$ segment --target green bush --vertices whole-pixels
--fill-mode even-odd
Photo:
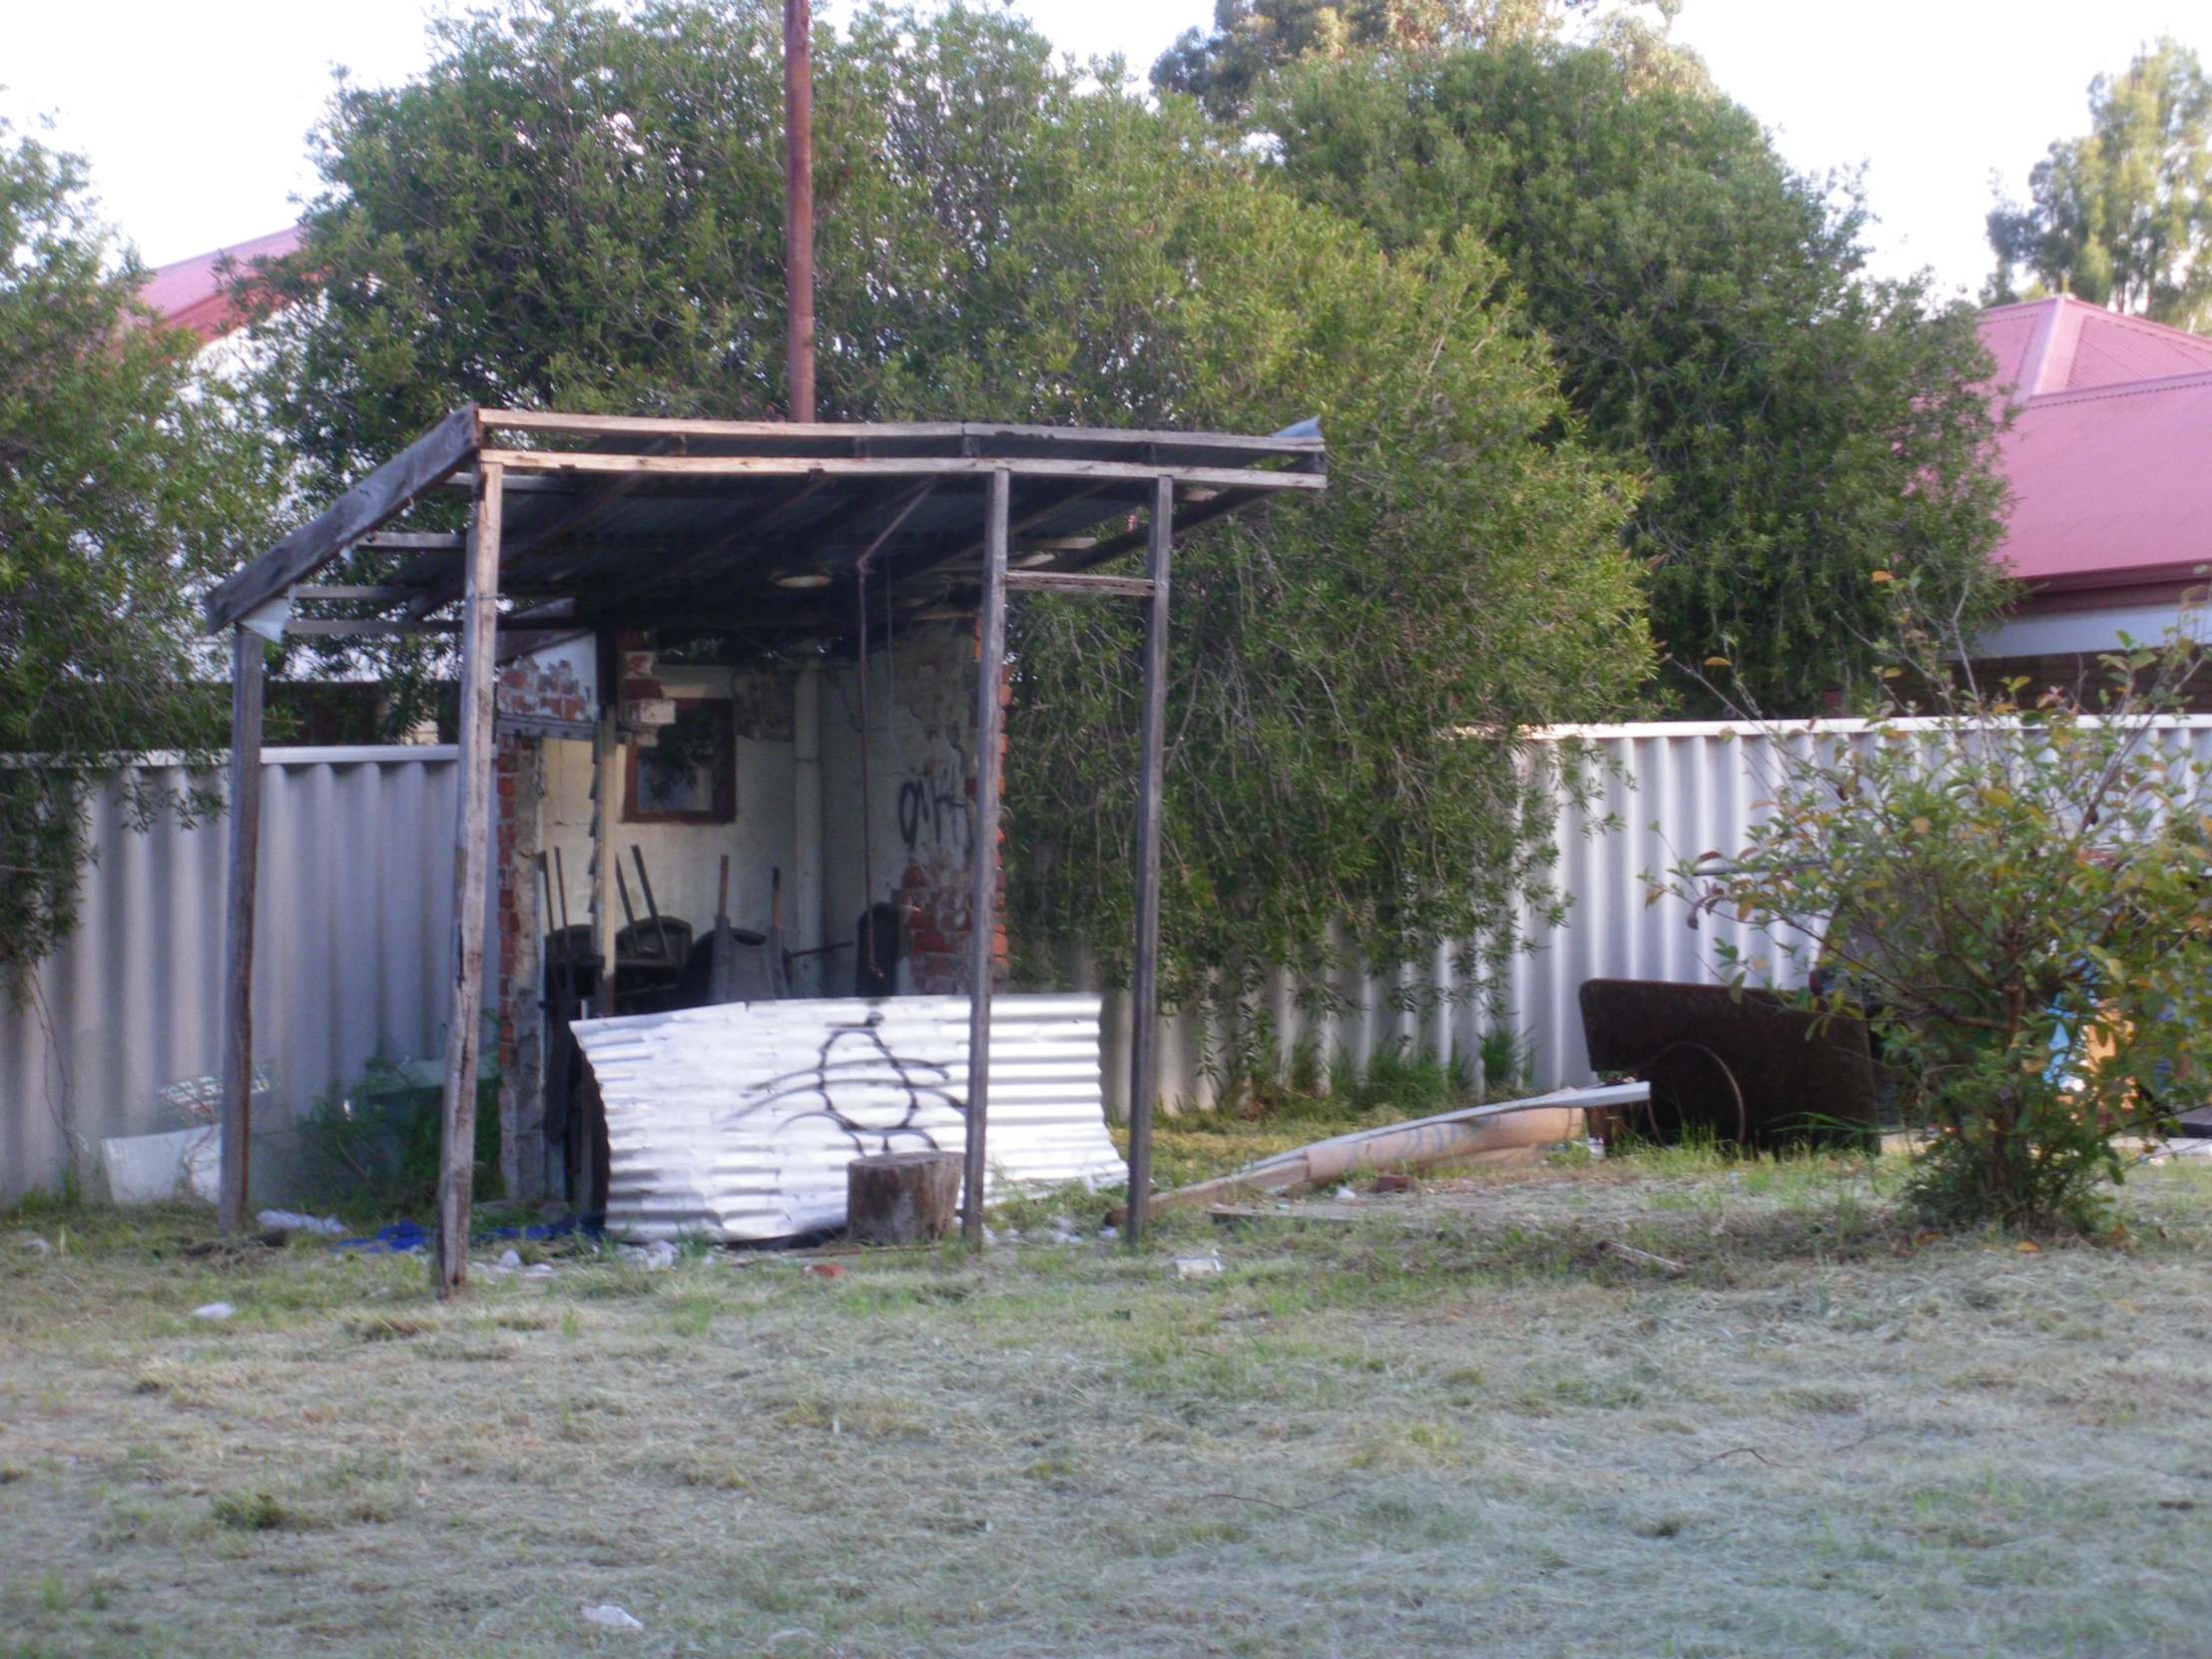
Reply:
[[[2019,681],[1993,691],[1951,687],[1929,660],[1924,719],[1905,703],[1890,705],[1862,738],[1777,736],[1773,813],[1726,868],[1686,861],[1652,886],[1767,929],[1798,966],[1820,970],[1808,1004],[1829,1011],[1864,1007],[1910,1125],[1926,1132],[1910,1191],[1935,1223],[2096,1229],[2105,1219],[2096,1188],[2124,1170],[2117,1137],[2158,1132],[2175,1111],[2206,1099],[2212,972],[2212,768],[2190,756],[2186,731],[2168,715],[2196,654],[2180,646],[2107,659],[2112,685],[2096,699],[2052,689],[2030,698]],[[1727,972],[1740,985],[1777,966],[1722,945]]]
[[[442,1063],[436,1060],[396,1063],[381,1057],[370,1061],[359,1078],[322,1095],[300,1128],[309,1206],[332,1211],[350,1220],[385,1219],[399,1215],[427,1216],[434,1208],[440,1161]],[[498,1093],[501,1079],[496,1067],[485,1063],[478,1079],[473,1190],[476,1200],[500,1197]]]

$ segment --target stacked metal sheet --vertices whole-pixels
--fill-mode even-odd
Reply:
[[[770,1240],[841,1226],[845,1220],[846,1164],[856,1156],[903,1150],[965,1151],[969,1001],[963,997],[902,997],[875,1001],[849,999],[765,1001],[579,1022],[573,1027],[605,1101],[610,1151],[608,1228],[641,1239]],[[1126,1180],[1126,1169],[1106,1132],[1100,1083],[1098,995],[1003,995],[993,999],[987,1150],[990,1195],[1078,1182],[1093,1186]]]

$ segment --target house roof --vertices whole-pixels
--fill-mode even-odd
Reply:
[[[168,325],[193,329],[207,342],[231,332],[244,321],[231,300],[229,285],[234,271],[248,270],[255,259],[282,257],[298,248],[300,230],[295,226],[155,269],[141,290],[141,298]]]
[[[2014,408],[2013,424],[2000,440],[2001,461],[2015,499],[1998,557],[2049,603],[2078,603],[2109,592],[2115,604],[2177,597],[2182,587],[2203,585],[2197,568],[2212,563],[2212,339],[2063,296],[1984,310],[1980,336],[1997,363],[1996,385]]]

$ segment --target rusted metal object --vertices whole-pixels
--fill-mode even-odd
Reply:
[[[1651,1084],[1648,1102],[1617,1119],[1638,1135],[1669,1145],[1697,1132],[1746,1149],[1764,1150],[1809,1141],[1823,1144],[1860,1143],[1879,1132],[1875,1072],[1865,1020],[1855,1014],[1815,1015],[1771,991],[1641,980],[1590,979],[1579,990],[1589,1064],[1598,1071],[1630,1073]]]

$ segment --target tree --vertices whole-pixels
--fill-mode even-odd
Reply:
[[[236,562],[239,539],[263,520],[265,468],[232,392],[195,370],[196,336],[164,332],[136,298],[146,273],[95,218],[81,161],[0,126],[0,754],[11,758],[0,770],[0,981],[13,999],[28,995],[30,973],[72,930],[86,845],[84,792],[107,780],[128,791],[141,825],[166,804],[193,815],[215,804],[205,794],[173,801],[123,765],[146,750],[208,751],[224,727],[190,599],[195,583]]]
[[[1988,238],[1998,262],[1983,298],[1993,304],[2022,297],[2018,282],[2023,272],[2042,292],[2057,291],[2180,327],[2212,332],[2212,84],[2193,51],[2164,36],[2116,78],[2100,75],[2089,85],[2090,133],[2053,144],[2031,173],[2027,206],[2001,202],[1987,217]]]
[[[1573,13],[1590,20],[1592,37],[1626,67],[1635,83],[1703,88],[1707,83],[1702,61],[1667,38],[1682,0],[1648,0],[1657,21],[1642,16],[1647,0],[1610,4],[1605,0],[1354,0],[1339,6],[1316,0],[1217,0],[1213,32],[1189,29],[1155,63],[1151,77],[1157,90],[1192,96],[1219,120],[1246,114],[1259,87],[1277,70],[1306,61],[1332,62],[1368,50],[1414,62],[1441,49],[1534,42],[1554,38]]]
[[[1724,945],[1725,969],[1739,985],[1787,966],[1821,971],[1801,1001],[1824,1014],[1864,1008],[1909,1124],[1926,1132],[1910,1190],[1923,1213],[1937,1224],[2099,1228],[2098,1184],[2123,1175],[2116,1137],[2156,1132],[2205,1095],[2212,1009],[2212,774],[2168,716],[2199,659],[2186,644],[2106,658],[2112,684],[2100,694],[1953,686],[1946,670],[1961,642],[1949,625],[1933,626],[1914,587],[1897,610],[1900,681],[1927,691],[1924,702],[1889,701],[1865,737],[1779,743],[1773,813],[1720,875],[1685,862],[1652,887],[1706,908],[1727,907],[1780,940],[1786,961],[1757,962]]]
[[[1178,556],[1165,929],[1180,994],[1233,994],[1275,962],[1306,964],[1349,918],[1352,945],[1386,963],[1504,920],[1541,881],[1545,826],[1512,750],[1517,726],[1617,712],[1650,666],[1634,581],[1617,534],[1635,484],[1585,445],[1536,336],[1481,250],[1426,243],[1386,255],[1368,233],[1278,188],[1184,102],[1156,111],[1126,85],[1090,86],[1017,19],[954,7],[933,15],[871,9],[817,44],[821,397],[827,418],[975,418],[1272,429],[1317,414],[1332,438],[1329,496],[1198,534]],[[440,60],[408,87],[340,93],[323,136],[324,195],[288,276],[304,302],[270,319],[274,406],[334,488],[463,399],[715,415],[774,411],[782,401],[775,10],[730,2],[612,10],[520,7],[446,24]],[[1010,845],[1012,907],[1029,963],[1058,938],[1125,939],[1135,644],[1124,618],[1025,598],[1016,618]]]
[[[1863,272],[1863,210],[1852,193],[1791,174],[1747,111],[1707,92],[1638,83],[1613,50],[1540,45],[1449,52],[1412,65],[1371,55],[1287,69],[1261,99],[1253,123],[1273,137],[1286,183],[1374,232],[1389,250],[1477,241],[1499,253],[1557,353],[1568,395],[1591,437],[1649,480],[1628,543],[1646,573],[1654,631],[1678,664],[1725,659],[1736,694],[1774,712],[1814,712],[1868,684],[1884,622],[1867,579],[1875,569],[1923,573],[1973,617],[1989,615],[2001,594],[1989,556],[1999,540],[2002,487],[1993,467],[1994,418],[1979,387],[1990,369],[1968,308],[1936,303],[1924,281],[1874,281]],[[1711,707],[1694,678],[1675,676],[1672,690],[1695,707]]]

